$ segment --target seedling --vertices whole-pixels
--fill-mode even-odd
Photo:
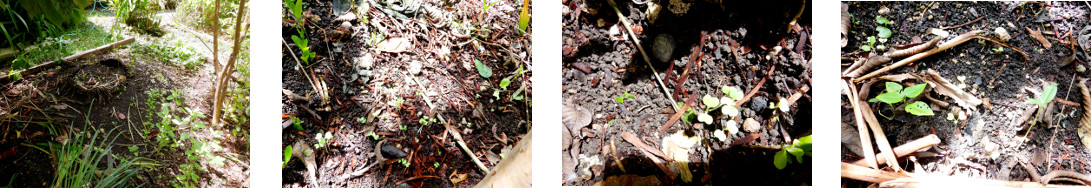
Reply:
[[[288,162],[290,161],[292,153],[293,153],[293,149],[291,145],[287,146],[286,146],[283,152],[283,159],[282,168],[285,168]]]
[[[795,163],[803,164],[803,160],[802,159],[804,155],[810,156],[812,153],[811,147],[812,143],[811,135],[810,135],[794,140],[791,145],[784,145],[781,150],[776,153],[774,157],[774,164],[777,169],[780,170],[785,168],[789,161],[788,158],[788,153],[795,157]]]
[[[1056,95],[1057,89],[1058,84],[1051,84],[1044,89],[1040,94],[1038,98],[1029,99],[1024,102],[1026,103],[1039,105],[1039,109],[1035,116],[1035,120],[1037,120],[1039,116],[1043,115],[1044,112],[1047,107],[1048,103],[1054,99]],[[1035,121],[1031,121],[1031,126],[1027,129],[1033,128]]]
[[[996,48],[991,49],[994,53],[995,54],[999,54],[1003,52],[1004,50],[1005,49],[1001,46],[999,46]]]
[[[410,162],[406,159],[404,158],[402,158],[397,161],[398,162],[402,164],[407,168],[410,166]]]
[[[874,36],[870,36],[867,38],[868,44],[861,46],[860,49],[864,51],[871,51],[876,41],[876,39]]]
[[[920,95],[928,84],[925,83],[919,84],[903,89],[903,86],[894,82],[886,82],[886,88],[885,92],[868,101],[869,102],[877,102],[875,101],[886,103],[893,109],[893,105],[904,101],[908,98],[914,98]],[[935,115],[933,111],[929,106],[929,105],[921,101],[916,101],[905,106],[905,111],[917,116],[930,116]],[[891,117],[887,118],[891,120]]]
[[[405,125],[400,125],[398,126],[400,130],[405,131],[407,130],[407,126]]]
[[[475,59],[474,61],[475,63],[476,68],[478,71],[479,75],[480,75],[486,79],[491,77],[492,75],[493,74],[491,69],[480,61]]]
[[[315,148],[318,149],[322,148],[328,145],[328,141],[332,139],[332,135],[330,132],[326,132],[325,134],[320,133],[315,135],[317,136],[315,138],[318,143],[314,144]]]
[[[876,23],[884,25],[891,25],[893,22],[886,18],[881,16],[877,16],[875,19]]]
[[[434,162],[434,168],[438,168],[439,167],[439,163],[438,162]]]
[[[303,129],[301,126],[301,122],[302,122],[299,118],[295,116],[291,116],[290,118],[293,122],[292,126],[296,129],[300,131],[304,130]]]
[[[379,135],[377,134],[373,131],[369,131],[365,136],[369,136],[373,138],[373,140],[377,140],[379,139]]]

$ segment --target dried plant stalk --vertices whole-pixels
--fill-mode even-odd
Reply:
[[[883,55],[879,55],[876,53],[870,53],[869,56],[864,63],[857,63],[845,71],[848,73],[844,73],[844,76],[849,77],[856,77],[863,73],[863,72],[872,68],[879,65],[884,64],[891,61],[891,58]]]
[[[863,120],[863,113],[860,108],[857,97],[858,92],[854,85],[849,80],[843,80],[842,83],[843,87],[848,88],[849,92],[848,99],[849,97],[850,102],[854,108],[854,113],[858,131],[861,142],[860,146],[864,153],[864,159],[871,168],[878,169],[878,164],[875,159],[875,155],[874,150],[871,146],[871,142],[869,134],[868,129]]]
[[[907,56],[917,54],[923,52],[928,49],[934,47],[938,43],[940,38],[936,37],[931,40],[909,48],[899,50],[889,51],[884,55],[891,58],[895,58]]]
[[[1078,84],[1081,94],[1084,100],[1083,103],[1083,116],[1080,120],[1080,126],[1077,131],[1083,145],[1091,150],[1091,94],[1085,83],[1087,80],[1082,78]]]
[[[982,30],[974,30],[961,35],[951,40],[946,42],[939,45],[935,48],[927,51],[923,53],[919,53],[904,59],[884,68],[874,71],[861,77],[859,77],[853,80],[855,82],[860,82],[866,79],[874,77],[878,75],[903,66],[916,61],[932,55],[936,53],[941,52],[968,41],[983,32]]]

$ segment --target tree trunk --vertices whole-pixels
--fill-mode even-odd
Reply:
[[[242,17],[246,8],[247,0],[240,0],[235,21],[235,30],[233,34],[234,46],[227,63],[220,72],[215,83],[214,107],[212,117],[213,118],[212,123],[214,125],[220,123],[220,119],[224,94],[230,77],[234,69],[234,65],[241,47],[242,38],[241,33],[241,29]],[[249,28],[249,23],[247,26],[247,31]]]

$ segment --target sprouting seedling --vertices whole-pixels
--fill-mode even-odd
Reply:
[[[315,135],[317,136],[314,138],[319,142],[314,145],[316,149],[318,149],[322,148],[328,145],[328,141],[332,139],[332,135],[330,132],[326,132],[325,134],[320,133]]]
[[[994,53],[995,54],[999,54],[1003,52],[1004,50],[1003,46],[999,46],[996,48],[991,49]]]
[[[289,146],[286,146],[283,152],[283,159],[282,168],[286,167],[287,163],[290,161],[293,151],[293,149],[291,145],[287,145]]]
[[[1047,107],[1048,103],[1054,99],[1056,95],[1057,89],[1058,84],[1051,84],[1044,89],[1040,94],[1038,98],[1028,99],[1024,103],[1035,104],[1039,106],[1039,109],[1035,116],[1035,119],[1039,119],[1037,117],[1042,115]],[[1031,126],[1027,129],[1033,128],[1034,121],[1032,121]]]
[[[292,121],[293,122],[292,125],[294,128],[300,131],[304,130],[303,129],[301,126],[302,121],[297,117],[295,116],[291,116],[290,118]]]
[[[893,22],[886,18],[881,16],[877,16],[875,19],[876,23],[886,25],[891,25]]]
[[[398,162],[402,164],[407,168],[410,166],[410,162],[406,159],[404,158],[402,158],[397,161]]]
[[[811,135],[810,135],[793,140],[792,145],[784,145],[781,150],[776,153],[774,157],[774,164],[777,169],[781,169],[785,168],[789,161],[788,158],[788,153],[795,157],[797,163],[803,164],[802,157],[806,155],[812,155],[812,147],[811,149],[812,142]]]
[[[619,103],[624,103],[624,99],[626,98],[633,99],[635,98],[635,95],[628,93],[630,92],[626,92],[621,96],[619,96],[615,97],[615,101],[617,101]]]
[[[904,101],[908,98],[914,98],[920,95],[928,84],[925,83],[919,84],[903,89],[903,86],[894,82],[886,82],[886,88],[885,92],[868,101],[871,102],[882,102],[888,104],[893,108],[893,105]],[[916,101],[905,106],[905,111],[917,116],[930,116],[934,115],[933,110],[925,103],[921,101]]]
[[[869,36],[867,39],[868,43],[860,47],[861,50],[866,51],[871,51],[873,47],[876,42],[876,40],[875,36]]]

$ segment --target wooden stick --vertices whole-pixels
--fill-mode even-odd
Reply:
[[[858,109],[871,129],[872,133],[875,137],[875,141],[878,146],[880,152],[876,159],[881,163],[881,158],[885,158],[890,167],[896,172],[901,171],[900,167],[897,163],[897,159],[894,155],[891,147],[886,136],[872,110],[860,96],[867,96],[869,91],[870,85],[875,82],[868,82],[856,97],[857,105],[854,109]]]
[[[127,45],[133,42],[136,38],[129,38],[124,40],[105,45],[89,50],[65,57],[62,61],[53,61],[37,65],[10,75],[4,75],[0,78],[0,82],[4,82],[11,81],[12,77],[11,75],[25,75],[34,74],[42,70],[56,66],[58,66],[61,62],[66,61],[72,61],[89,55],[101,53],[123,45]]]
[[[854,113],[858,131],[861,142],[861,147],[864,153],[865,160],[870,168],[878,168],[878,165],[875,159],[874,151],[871,146],[871,142],[868,129],[863,120],[862,112],[859,107],[857,96],[858,92],[852,82],[848,80],[842,80],[843,87],[849,88],[850,93],[848,96],[850,102],[854,108]]]
[[[923,53],[919,53],[915,55],[909,57],[883,68],[872,72],[861,77],[857,78],[852,81],[856,82],[860,82],[866,79],[877,76],[882,73],[887,72],[894,69],[916,61],[951,48],[967,41],[974,38],[973,36],[975,36],[982,32],[982,30],[975,30],[963,34],[955,38],[950,41],[940,44],[933,49],[927,51]]]
[[[491,171],[479,160],[472,150],[470,150],[459,132],[450,127],[449,123],[445,120],[444,116],[440,113],[435,113],[435,115],[444,125],[446,129],[446,132],[450,134],[457,143],[475,164],[479,167],[482,172],[487,174]],[[422,85],[415,77],[405,76],[412,79],[420,90],[424,90]],[[432,102],[426,97],[422,97],[432,110],[436,109]],[[403,72],[403,77],[405,75]]]
[[[916,151],[933,146],[940,143],[942,141],[936,135],[932,134],[927,136],[926,136],[894,148],[893,149],[894,153],[897,158],[900,158],[916,152]],[[884,153],[880,153],[882,154],[877,155],[877,160],[880,165],[884,164],[885,157]],[[851,164],[862,166],[867,165],[866,161],[862,160],[857,160]]]
[[[900,173],[884,171],[841,162],[841,177],[876,183],[880,183],[880,187],[1072,187],[1074,186],[1046,184],[1035,182],[1009,181],[974,178],[956,177],[919,173]]]

